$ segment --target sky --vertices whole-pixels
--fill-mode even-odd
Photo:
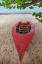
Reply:
[[[29,13],[38,12],[42,12],[42,7],[40,8],[39,8],[35,6],[35,8],[33,9],[29,9],[31,8],[27,7],[26,8],[21,10],[16,8],[14,9],[9,9],[11,10],[4,8],[2,5],[0,8],[0,13]],[[0,1],[1,3],[1,0]]]

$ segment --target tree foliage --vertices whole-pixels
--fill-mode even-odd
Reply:
[[[27,7],[33,4],[33,6],[30,7],[32,10],[33,6],[38,6],[38,7],[42,7],[42,0],[1,0],[0,6],[3,6],[10,9],[12,8],[14,9],[14,8],[25,9]],[[39,4],[38,2],[40,2]],[[37,4],[38,3],[38,4]]]
[[[41,19],[37,19],[41,22],[42,22],[42,12],[36,13],[35,11],[32,15]]]
[[[4,6],[6,8],[10,8],[8,9],[14,8],[12,9],[16,8],[20,9],[24,9],[29,6],[30,9],[32,9],[36,6],[40,7],[38,8],[42,7],[42,0],[1,0],[0,5],[0,6]],[[34,13],[33,15],[37,16],[42,17],[42,12],[38,12],[40,13]]]

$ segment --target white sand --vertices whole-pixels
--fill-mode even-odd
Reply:
[[[21,21],[25,22],[29,20],[30,21],[33,23],[34,23],[35,27],[35,34],[29,46],[27,51],[26,52],[23,60],[23,64],[42,64],[42,23],[38,22],[39,21],[34,18],[36,17],[34,17],[30,14],[16,14],[12,15],[0,15],[0,64],[20,64],[18,54],[13,41],[12,34],[12,28],[16,22]]]

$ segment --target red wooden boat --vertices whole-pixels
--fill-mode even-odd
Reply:
[[[14,25],[12,29],[12,34],[15,44],[16,47],[19,55],[20,61],[21,64],[22,64],[22,60],[25,52],[28,46],[32,39],[35,32],[35,25],[34,27],[33,23],[27,21],[26,23],[19,22]]]

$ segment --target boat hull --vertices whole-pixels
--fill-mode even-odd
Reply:
[[[33,23],[29,22],[31,26],[31,29],[29,33],[24,34],[20,34],[16,32],[16,27],[19,23],[19,22],[15,24],[12,29],[12,33],[13,39],[15,43],[15,45],[17,49],[18,52],[20,53],[24,53],[32,39],[35,32],[35,25],[34,27]]]

